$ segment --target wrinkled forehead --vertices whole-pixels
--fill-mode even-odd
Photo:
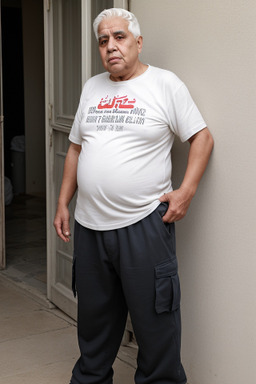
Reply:
[[[121,17],[113,17],[109,18],[104,18],[99,25],[98,30],[99,39],[102,36],[106,36],[120,32],[129,33],[128,29],[128,25],[129,25],[128,21],[124,19]]]

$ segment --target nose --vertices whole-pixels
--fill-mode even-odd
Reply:
[[[114,37],[111,36],[108,41],[108,45],[107,46],[108,52],[112,52],[116,50],[117,49],[116,47],[116,43]]]

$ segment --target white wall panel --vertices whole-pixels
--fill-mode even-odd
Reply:
[[[256,52],[255,48],[256,18],[256,4],[254,0],[236,0],[224,2],[220,0],[199,0],[195,1],[179,0],[131,0],[130,7],[140,21],[144,42],[142,61],[174,71],[186,83],[205,118],[215,140],[215,148],[208,168],[186,218],[177,224],[177,245],[182,285],[183,341],[182,353],[190,384],[238,384],[255,381],[256,373],[255,357],[256,353],[256,281],[255,277],[256,265],[256,214],[256,180],[255,175],[256,153],[256,132],[255,128],[256,114],[255,102],[256,94]],[[176,186],[180,182],[186,163],[187,146],[176,141],[174,149],[174,179]]]

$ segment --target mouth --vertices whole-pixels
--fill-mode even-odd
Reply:
[[[110,57],[108,60],[109,63],[113,64],[118,62],[122,59],[119,57]]]

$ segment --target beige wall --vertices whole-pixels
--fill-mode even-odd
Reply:
[[[144,49],[141,57],[142,61],[171,70],[186,83],[205,118],[215,140],[215,147],[209,166],[187,216],[182,222],[177,223],[177,246],[182,286],[183,342],[182,353],[190,384],[229,384],[254,383],[256,375],[256,179],[256,128],[256,51],[255,47],[256,25],[256,0],[235,0],[231,1],[215,0],[130,0],[130,8],[139,18],[144,39]],[[174,180],[178,184],[185,166],[184,158],[188,148],[177,141],[174,150],[175,163]]]
[[[45,195],[45,111],[44,88],[44,37],[43,0],[22,0],[23,32],[24,77],[25,114],[26,165],[26,193],[33,195]]]

